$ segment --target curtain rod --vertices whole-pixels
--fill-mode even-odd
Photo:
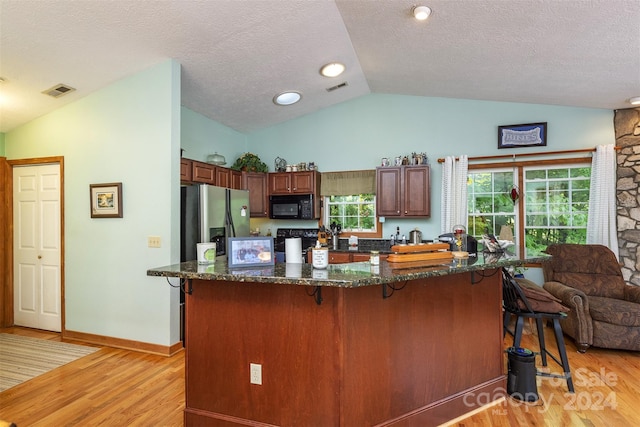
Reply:
[[[569,150],[555,151],[539,153],[528,153],[505,155],[482,156],[474,157],[469,157],[468,160],[473,161],[495,159],[511,158],[515,159],[517,155],[519,157],[540,156],[547,155],[566,154],[583,153],[590,152],[594,152],[597,150],[594,148],[592,149],[585,149]],[[445,158],[438,158],[437,163],[445,163]],[[615,145],[614,150],[618,150],[621,148]],[[454,160],[459,160],[458,156]]]

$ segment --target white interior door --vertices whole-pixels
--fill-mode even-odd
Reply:
[[[60,332],[62,320],[61,307],[61,267],[60,168],[59,163],[33,166],[17,166],[13,168],[13,207],[14,231],[14,321],[16,325]]]

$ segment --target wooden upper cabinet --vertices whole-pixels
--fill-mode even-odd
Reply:
[[[285,173],[268,173],[268,186],[269,194],[287,194],[291,193],[291,173]]]
[[[404,216],[430,216],[430,171],[428,166],[417,166],[413,167],[404,167]]]
[[[192,180],[192,161],[189,159],[181,158],[180,161],[180,180],[181,182],[190,183]]]
[[[401,186],[402,182],[401,175],[401,167],[386,167],[384,168],[378,168],[376,174],[377,183],[376,190],[376,214],[379,216],[401,216]]]
[[[192,161],[192,182],[203,183],[212,185],[216,185],[215,174],[215,166],[204,162]]]
[[[230,188],[235,189],[242,189],[242,171],[230,170],[231,181],[230,184]],[[266,182],[266,177],[265,180]]]
[[[242,189],[242,172],[204,162],[184,158],[180,158],[180,177],[181,183],[202,183],[227,188],[238,189]]]
[[[315,171],[303,171],[301,172],[285,172],[269,173],[269,194],[273,195],[282,194],[313,194],[317,196],[319,192],[319,185],[320,183],[319,172]]]
[[[215,185],[221,187],[227,188],[231,188],[231,170],[227,168],[216,166],[215,169]]]
[[[378,216],[401,217],[430,217],[430,166],[400,166],[398,167],[389,167],[377,168],[377,179],[376,210]]]
[[[267,217],[268,215],[269,202],[268,197],[267,174],[258,172],[242,172],[242,189],[249,190],[249,195],[250,217]]]
[[[316,189],[315,185],[317,178],[317,173],[314,171],[305,171],[301,172],[291,173],[292,189],[292,193],[307,194],[316,194]]]

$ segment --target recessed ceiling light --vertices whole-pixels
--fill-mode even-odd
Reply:
[[[320,70],[321,75],[328,77],[337,77],[345,71],[345,65],[338,62],[335,62],[324,65]]]
[[[421,21],[425,20],[429,17],[431,13],[431,9],[429,7],[425,6],[415,6],[413,10],[413,14],[415,18],[416,19]]]
[[[629,99],[629,103],[633,105],[640,105],[640,96],[636,97],[633,97]]]
[[[291,105],[297,103],[301,98],[301,93],[294,91],[288,91],[280,93],[273,98],[273,102],[277,105],[283,105],[281,106]]]

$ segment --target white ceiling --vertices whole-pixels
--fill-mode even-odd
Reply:
[[[241,132],[249,132],[289,120],[371,92],[560,105],[607,109],[630,108],[627,99],[640,95],[640,0],[251,0],[78,0],[0,0],[0,76],[6,80],[0,87],[0,132],[5,132],[123,78],[173,57],[182,65],[182,105]],[[287,107],[274,106],[272,97],[283,90],[298,90],[304,95],[300,103]],[[320,66],[333,60],[345,63],[348,70],[338,78],[329,79],[319,75]],[[40,93],[61,82],[78,90],[55,100]],[[432,16],[424,23],[411,18],[412,7],[418,2],[432,7]],[[327,88],[346,81],[348,86],[328,93]]]

